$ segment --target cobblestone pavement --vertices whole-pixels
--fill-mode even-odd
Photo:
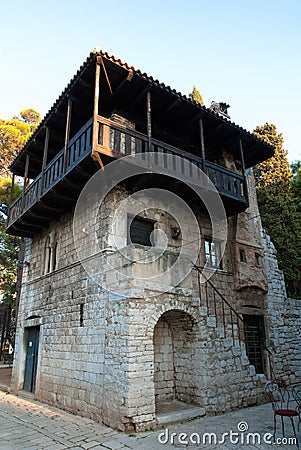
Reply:
[[[292,445],[284,443],[273,445],[271,435],[273,428],[273,417],[271,405],[264,405],[212,417],[203,417],[192,421],[168,426],[163,429],[149,432],[127,434],[116,431],[94,421],[70,414],[56,408],[34,401],[21,398],[4,392],[0,392],[0,449],[11,450],[52,450],[69,449],[78,450],[82,449],[121,450],[157,450],[181,448],[214,450],[219,449],[236,450],[234,449],[266,450],[271,448],[280,449],[297,449],[296,445]],[[287,438],[292,436],[289,421],[286,425]],[[223,433],[230,433],[224,436],[224,443],[215,444],[215,436],[218,442],[222,440]],[[211,442],[209,442],[209,435],[205,436],[204,433],[215,433],[210,436]],[[254,437],[247,433],[259,433]],[[282,435],[278,432],[276,437],[281,439]],[[203,437],[206,437],[206,443],[202,444]],[[231,430],[236,434],[230,436]],[[197,443],[200,438],[201,445]],[[180,434],[184,432],[187,436]],[[300,442],[301,436],[298,432]],[[255,444],[253,438],[257,439]]]

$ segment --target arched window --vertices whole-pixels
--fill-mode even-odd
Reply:
[[[57,234],[52,232],[47,236],[45,244],[45,252],[44,269],[44,273],[46,274],[56,270],[57,266],[58,258],[58,243]]]
[[[44,274],[46,274],[50,272],[51,251],[50,240],[50,236],[48,235],[46,239],[45,245],[44,258]]]

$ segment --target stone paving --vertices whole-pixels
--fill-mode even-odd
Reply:
[[[6,393],[0,391],[0,449],[11,450],[52,450],[69,449],[78,450],[82,449],[121,450],[157,450],[181,448],[214,450],[219,449],[233,450],[237,449],[264,450],[270,449],[273,444],[275,449],[297,449],[296,445],[273,443],[271,436],[273,429],[273,417],[272,408],[270,404],[250,408],[218,416],[204,417],[190,421],[171,425],[158,430],[148,432],[127,434],[119,432],[91,420],[76,416],[36,401],[26,399]],[[287,438],[292,436],[289,421],[286,425]],[[224,436],[224,443],[215,444],[215,435],[218,442],[222,441],[223,433],[230,433]],[[282,439],[281,433],[277,433],[276,437]],[[248,433],[259,433],[254,437]],[[301,433],[297,434],[301,443]],[[207,442],[202,443],[205,437]]]

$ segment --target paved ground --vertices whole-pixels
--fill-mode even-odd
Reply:
[[[272,409],[270,404],[238,411],[220,416],[199,418],[189,422],[171,425],[167,429],[143,433],[131,434],[120,433],[93,421],[69,414],[56,408],[34,401],[28,400],[2,392],[0,392],[0,449],[11,450],[52,450],[69,449],[78,450],[82,449],[121,450],[157,450],[181,448],[214,450],[219,449],[236,450],[234,449],[267,450],[273,448],[271,435],[273,423]],[[275,444],[274,449],[297,449],[294,445]],[[258,433],[255,445],[250,434],[251,443],[247,443],[248,433]],[[221,442],[223,433],[230,433],[224,436],[224,443],[217,444],[213,443],[216,435],[217,442]],[[211,435],[211,444],[205,433],[216,433]],[[286,428],[290,437],[290,424],[286,423]],[[206,437],[206,443],[202,444],[202,439]],[[277,437],[281,438],[281,434],[277,432]],[[301,443],[301,433],[298,434]],[[187,436],[179,435],[184,432]],[[200,438],[201,445],[197,443]],[[243,430],[248,427],[248,431]]]

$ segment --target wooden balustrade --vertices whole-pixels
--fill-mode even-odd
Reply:
[[[8,227],[13,223],[25,212],[29,209],[37,202],[67,174],[84,158],[91,153],[92,147],[92,119],[90,119],[74,137],[69,141],[67,151],[67,162],[66,171],[64,171],[64,149],[61,150],[49,163],[45,168],[43,173],[39,174],[37,178],[31,182],[24,192],[23,201],[21,196],[10,207]]]
[[[163,169],[175,172],[175,175],[183,176],[189,179],[193,182],[204,182],[202,175],[203,169],[220,194],[225,195],[233,199],[241,201],[247,201],[245,189],[245,183],[243,175],[229,170],[223,167],[208,161],[203,162],[202,158],[152,138],[150,151],[155,154],[153,164]],[[97,120],[98,132],[98,141],[99,151],[114,157],[130,155],[145,154],[140,157],[145,160],[149,158],[149,144],[147,136],[134,130],[131,130],[98,116]],[[183,158],[182,161],[178,158],[173,158],[174,155]]]
[[[96,116],[96,140],[93,150],[115,158],[130,155],[138,156],[142,159],[147,160],[155,166],[168,172],[172,172],[175,177],[179,176],[198,184],[204,182],[203,169],[220,194],[232,199],[247,204],[247,199],[244,176],[208,161],[204,162],[202,158],[155,139],[149,140],[148,136],[100,116]],[[68,143],[66,161],[64,157],[64,148],[51,160],[44,170],[26,189],[22,198],[17,199],[10,207],[8,227],[37,202],[69,173],[85,158],[92,153],[92,142],[93,118],[91,118]],[[179,155],[181,158],[174,157]],[[64,168],[64,160],[66,165]]]

